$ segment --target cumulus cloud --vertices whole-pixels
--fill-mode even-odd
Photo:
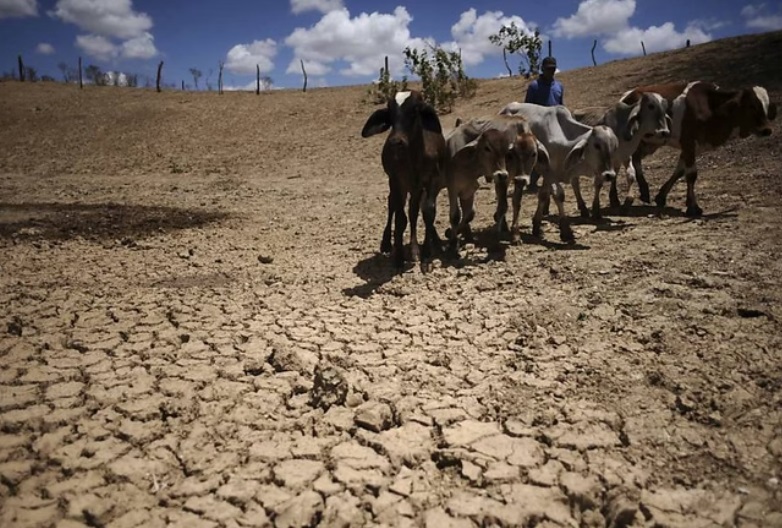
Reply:
[[[576,13],[567,18],[560,17],[555,21],[552,32],[555,37],[574,38],[600,34],[608,34],[618,31],[627,27],[629,18],[634,14],[636,6],[636,0],[585,0],[580,3]]]
[[[239,74],[249,74],[256,73],[256,65],[259,67],[262,73],[268,73],[274,69],[273,59],[277,52],[277,45],[275,41],[271,39],[267,39],[262,41],[257,40],[249,44],[239,44],[230,49],[227,55],[225,66],[229,71]]]
[[[621,55],[635,55],[641,51],[641,40],[648,52],[655,52],[684,47],[688,39],[693,45],[708,42],[713,38],[699,27],[690,24],[681,32],[677,31],[673,23],[667,22],[659,26],[652,26],[646,29],[642,29],[635,27],[624,28],[604,42],[603,48],[608,52]]]
[[[461,14],[459,21],[451,27],[452,42],[447,42],[442,45],[445,49],[461,50],[463,62],[465,66],[480,64],[486,55],[497,53],[499,48],[489,41],[489,36],[497,34],[502,26],[508,26],[513,22],[523,33],[532,34],[534,30],[519,16],[504,16],[502,11],[486,12],[478,17],[476,9],[472,8]]]
[[[5,18],[17,17],[38,16],[38,11],[37,0],[0,0],[0,19]]]
[[[54,48],[51,44],[42,42],[37,45],[36,50],[37,53],[45,55],[50,55],[55,53],[55,49]]]
[[[362,13],[352,18],[348,10],[344,8],[327,13],[311,28],[296,28],[285,40],[285,44],[294,49],[294,57],[287,69],[287,73],[294,73],[300,71],[300,60],[304,61],[308,74],[323,75],[331,71],[334,62],[343,62],[347,65],[339,71],[346,76],[361,76],[376,75],[383,63],[385,55],[389,57],[389,67],[392,72],[402,72],[403,60],[402,50],[406,47],[424,49],[427,40],[412,37],[408,27],[412,19],[405,7],[398,6],[391,15],[374,12],[370,14]]]
[[[744,18],[746,27],[766,31],[770,31],[782,29],[782,13],[769,13],[766,4],[763,3],[756,5],[751,4],[744,7],[741,12],[742,17]]]
[[[155,57],[158,53],[154,43],[154,36],[147,32],[139,36],[128,40],[122,43],[120,53],[123,58],[132,59],[149,59]]]
[[[50,16],[75,25],[90,34],[77,36],[76,45],[90,56],[99,60],[106,60],[115,58],[138,59],[149,59],[159,54],[154,44],[154,38],[150,31],[153,25],[152,19],[148,14],[134,10],[132,0],[58,0],[53,10],[49,11]]]
[[[139,13],[134,11],[131,0],[59,0],[50,14],[63,21],[74,24],[80,28],[93,34],[122,39],[127,39],[140,36],[151,29],[153,23],[151,17],[145,13]]]
[[[609,53],[621,55],[637,55],[641,50],[641,40],[648,51],[654,52],[683,47],[688,39],[693,45],[711,41],[713,36],[708,32],[722,26],[726,23],[713,19],[703,19],[691,21],[683,31],[679,31],[672,22],[666,22],[661,25],[642,28],[630,25],[629,20],[635,12],[636,0],[583,0],[579,5],[576,13],[569,17],[556,19],[552,30],[554,35],[570,39],[591,36],[604,36],[603,47]]]
[[[89,56],[103,61],[107,61],[116,58],[119,52],[117,46],[105,37],[98,35],[79,35],[76,39],[76,46],[85,52]]]
[[[308,11],[318,11],[325,14],[331,11],[343,8],[343,0],[290,0],[292,14],[299,14]]]

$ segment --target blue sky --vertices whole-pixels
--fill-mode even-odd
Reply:
[[[695,44],[729,36],[782,29],[782,3],[754,0],[605,0],[486,1],[463,0],[371,1],[333,0],[0,0],[0,72],[13,70],[18,52],[40,73],[62,78],[57,64],[64,62],[75,65],[78,57],[101,68],[153,77],[159,60],[164,60],[164,82],[179,85],[182,80],[192,85],[189,68],[202,70],[201,89],[212,70],[211,83],[216,84],[218,61],[225,62],[225,86],[243,88],[254,83],[256,64],[276,87],[301,87],[300,59],[304,61],[311,87],[368,83],[375,78],[386,54],[397,77],[404,73],[401,51],[407,46],[422,48],[428,42],[461,50],[468,75],[478,78],[495,77],[505,72],[500,49],[488,42],[488,37],[510,21],[525,29],[539,28],[545,37],[552,39],[554,53],[562,70],[591,65],[590,50],[594,38],[599,40],[596,56],[599,63],[641,54],[641,39],[649,52],[681,47],[688,38]],[[512,59],[514,70],[520,61]]]

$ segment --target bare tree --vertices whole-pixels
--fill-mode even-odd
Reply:
[[[30,82],[36,82],[39,80],[37,70],[33,67],[29,66],[25,66],[25,79],[29,81]]]
[[[92,81],[94,85],[99,86],[105,84],[105,78],[103,73],[99,67],[95,65],[88,65],[85,69],[85,76]]]
[[[193,77],[195,89],[198,90],[198,80],[202,77],[202,73],[199,69],[195,68],[190,68],[189,71]]]
[[[209,92],[213,90],[213,86],[211,82],[211,78],[212,78],[214,72],[213,68],[210,68],[207,73],[206,76],[205,80],[206,88]]]
[[[67,63],[63,62],[58,63],[58,68],[61,72],[63,76],[63,79],[65,83],[69,83],[71,80],[71,75],[70,77],[71,72],[69,67]]]

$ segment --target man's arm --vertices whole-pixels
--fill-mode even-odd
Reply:
[[[525,103],[534,103],[535,87],[535,83],[533,80],[528,86],[525,98]]]

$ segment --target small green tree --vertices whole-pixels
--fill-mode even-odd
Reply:
[[[85,73],[86,77],[92,81],[94,85],[105,85],[105,76],[99,66],[93,65],[88,65],[85,69]]]
[[[202,73],[199,69],[195,68],[190,68],[189,71],[193,78],[194,82],[195,89],[198,90],[198,80],[202,77]]]
[[[388,60],[386,56],[385,66],[380,69],[378,80],[370,86],[367,95],[370,102],[374,104],[379,104],[384,103],[400,91],[406,91],[408,88],[407,76],[403,76],[402,81],[392,80],[388,66]]]
[[[413,49],[408,47],[404,49],[405,64],[409,71],[421,79],[423,97],[429,102],[436,107],[438,111],[445,113],[450,112],[457,97],[471,97],[476,93],[477,83],[468,77],[464,71],[460,53],[455,51],[447,51],[439,47],[431,46],[430,51]]]
[[[508,61],[507,54],[519,54],[521,58],[521,62],[518,69],[520,75],[526,75],[527,77],[538,72],[540,64],[540,60],[542,45],[539,29],[535,29],[532,34],[526,33],[513,22],[508,25],[503,25],[497,34],[489,36],[490,42],[498,46],[502,47],[504,62],[510,76],[514,75]]]

